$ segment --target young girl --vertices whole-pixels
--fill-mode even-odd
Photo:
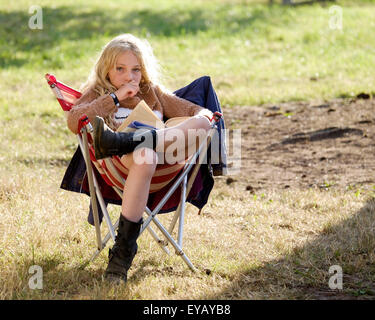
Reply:
[[[103,49],[87,82],[84,87],[82,96],[68,114],[68,126],[73,133],[78,134],[78,120],[85,113],[95,128],[94,143],[97,159],[117,155],[122,156],[121,161],[129,171],[124,188],[122,203],[122,207],[116,239],[113,248],[109,250],[109,261],[104,277],[113,282],[127,281],[127,274],[138,248],[136,241],[138,237],[142,221],[142,215],[145,209],[149,195],[150,183],[158,162],[158,157],[156,151],[160,152],[167,148],[173,142],[170,138],[172,129],[183,133],[187,144],[188,131],[191,129],[208,131],[210,127],[209,119],[213,116],[210,111],[172,94],[164,89],[159,82],[157,64],[156,60],[148,43],[129,34],[123,34],[110,41]],[[136,139],[133,133],[118,133],[114,132],[134,108],[143,99],[157,116],[162,120],[164,116],[168,118],[186,116],[192,117],[175,127],[162,130],[151,130],[145,135],[146,141],[151,139],[152,145],[146,148],[135,148],[144,140]],[[137,155],[142,156],[143,162],[135,161]]]

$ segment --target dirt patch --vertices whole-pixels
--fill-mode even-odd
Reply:
[[[228,129],[241,129],[242,135],[242,150],[241,171],[238,176],[222,177],[220,179],[235,179],[234,183],[241,183],[245,189],[252,193],[260,189],[313,188],[372,188],[375,184],[375,99],[352,99],[350,100],[337,100],[321,103],[298,102],[275,105],[267,105],[260,107],[235,107],[228,109],[224,109],[225,121]]]

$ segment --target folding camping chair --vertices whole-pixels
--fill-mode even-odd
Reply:
[[[191,189],[200,167],[207,154],[207,150],[213,136],[217,128],[217,124],[222,116],[220,112],[215,112],[211,122],[211,128],[208,133],[206,143],[202,143],[197,150],[186,162],[181,169],[174,172],[174,182],[160,201],[152,211],[147,206],[145,210],[146,216],[141,228],[140,235],[146,228],[165,253],[169,254],[168,243],[172,245],[177,255],[188,265],[191,270],[197,271],[185,253],[182,248],[185,208],[187,197]],[[106,158],[101,161],[96,159],[93,147],[93,139],[92,135],[93,129],[87,117],[83,116],[80,120],[79,131],[77,135],[79,146],[81,150],[85,161],[96,234],[97,248],[88,262],[93,261],[105,247],[110,238],[115,242],[115,231],[118,226],[119,219],[113,224],[110,217],[97,180],[92,165],[93,164],[105,182],[114,189],[114,190],[122,200],[123,187],[126,180],[120,166],[121,162],[118,157]],[[74,103],[81,95],[80,91],[75,90],[59,81],[52,75],[46,73],[45,77],[49,85],[61,106],[64,111],[69,111],[72,107]],[[180,186],[181,190],[181,196],[179,204],[167,230],[155,216],[160,212],[167,201]],[[103,240],[102,238],[97,204],[98,202],[109,230]],[[164,240],[160,239],[156,232],[152,228],[150,223],[153,222],[165,238]],[[172,237],[172,233],[178,220],[179,222],[177,241]]]

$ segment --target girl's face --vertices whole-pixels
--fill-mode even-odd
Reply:
[[[125,51],[119,55],[115,64],[114,68],[110,70],[108,74],[110,82],[118,89],[123,85],[127,83],[134,82],[139,85],[142,77],[141,66],[139,62],[137,57],[130,51]]]

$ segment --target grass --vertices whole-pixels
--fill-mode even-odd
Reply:
[[[146,232],[139,240],[140,250],[129,273],[128,287],[113,288],[100,279],[107,263],[105,253],[83,271],[80,267],[95,249],[94,229],[86,223],[87,203],[84,198],[58,190],[58,173],[42,184],[39,176],[22,173],[0,186],[0,208],[3,213],[0,227],[2,236],[1,273],[0,298],[5,299],[310,299],[325,294],[353,297],[357,294],[364,298],[373,296],[375,245],[373,234],[375,226],[373,217],[375,206],[374,199],[368,195],[357,196],[352,192],[306,190],[302,191],[268,191],[256,199],[248,197],[249,192],[239,184],[235,187],[226,185],[224,179],[218,180],[210,202],[199,217],[196,210],[189,206],[186,218],[186,231],[184,241],[186,251],[199,270],[193,274],[176,255],[166,256]],[[330,275],[328,271],[331,265],[338,265],[342,267],[344,275],[342,291],[329,290],[328,283]],[[31,276],[28,272],[31,265],[40,265],[43,270],[43,290],[30,290],[28,283]],[[111,215],[117,216],[118,211],[111,207]],[[161,220],[166,223],[170,217],[162,215]]]
[[[95,246],[94,229],[86,223],[88,197],[62,191],[59,186],[66,167],[76,147],[76,140],[66,127],[64,118],[43,77],[46,72],[54,73],[59,79],[77,88],[84,82],[101,47],[119,32],[131,32],[149,40],[165,71],[165,84],[173,90],[204,74],[210,75],[226,113],[235,105],[255,105],[296,100],[328,99],[374,91],[373,37],[369,37],[369,31],[374,25],[375,1],[336,1],[344,9],[343,31],[329,29],[329,6],[317,5],[292,8],[276,5],[269,7],[262,1],[181,1],[151,0],[139,2],[119,1],[66,1],[62,4],[46,0],[38,3],[43,9],[43,30],[30,30],[28,26],[30,1],[3,1],[0,5],[0,115],[0,253],[0,299],[298,299],[308,299],[321,295],[373,298],[374,266],[374,201],[372,192],[353,190],[264,190],[263,194],[251,195],[239,184],[228,186],[223,179],[218,179],[210,200],[200,217],[192,207],[188,208],[185,239],[186,251],[200,271],[194,274],[174,255],[166,258],[146,234],[140,238],[140,249],[129,275],[127,288],[114,288],[102,282],[100,278],[107,264],[106,252],[84,270],[79,267],[91,254]],[[341,265],[344,273],[344,289],[339,292],[328,290],[329,266]],[[31,265],[39,265],[43,268],[44,290],[31,290],[28,285]],[[119,209],[111,207],[111,216],[117,216]]]

